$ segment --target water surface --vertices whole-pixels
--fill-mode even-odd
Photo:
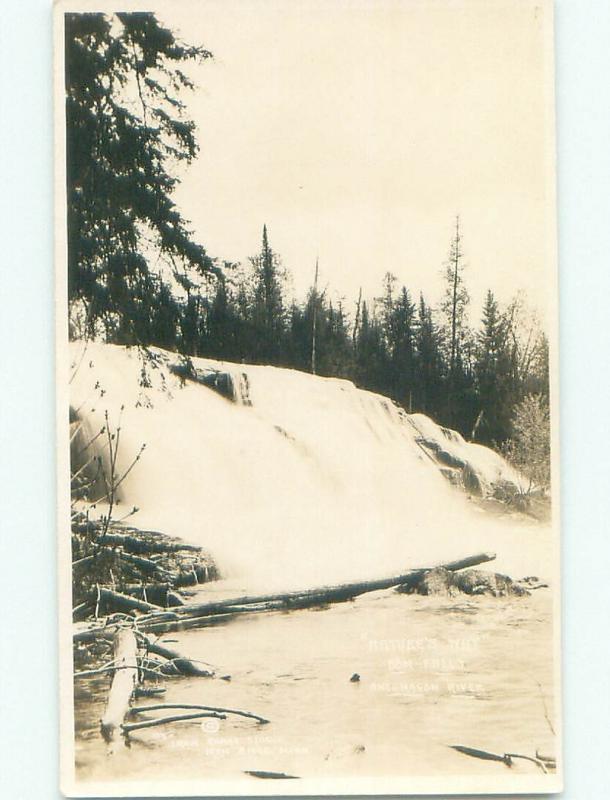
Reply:
[[[133,733],[130,746],[108,756],[97,728],[110,678],[79,680],[76,707],[76,755],[78,780],[242,778],[245,771],[273,771],[302,777],[381,776],[470,775],[492,776],[509,770],[502,764],[478,760],[453,751],[448,745],[459,744],[500,753],[554,753],[553,719],[552,604],[549,590],[540,590],[524,598],[448,598],[407,596],[388,591],[365,595],[351,602],[320,609],[247,615],[217,627],[164,634],[160,639],[189,657],[211,663],[220,675],[231,674],[231,680],[182,678],[165,681],[165,702],[203,703],[251,711],[270,720],[268,726],[236,717],[174,724]],[[511,770],[516,773],[539,770],[534,764],[519,761]],[[261,782],[253,776],[253,793]],[[159,701],[145,698],[138,705]]]

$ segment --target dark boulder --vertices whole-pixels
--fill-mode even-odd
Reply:
[[[526,588],[505,575],[498,573],[475,569],[464,570],[457,572],[448,571],[441,566],[427,571],[421,575],[416,576],[410,581],[398,587],[397,591],[410,594],[431,595],[446,595],[451,596],[461,593],[471,595],[485,595],[497,597],[512,596],[520,596],[530,594]]]

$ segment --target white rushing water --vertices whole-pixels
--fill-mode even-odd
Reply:
[[[450,485],[421,443],[421,437],[442,443],[451,456],[468,462],[484,480],[515,475],[496,453],[448,434],[423,415],[407,416],[384,397],[355,388],[351,382],[266,366],[244,366],[193,358],[194,365],[202,371],[229,373],[236,401],[225,398],[218,391],[191,380],[182,380],[169,370],[179,357],[161,352],[158,367],[146,366],[149,387],[140,386],[142,360],[136,349],[89,343],[83,357],[83,344],[74,343],[71,353],[75,372],[70,388],[70,404],[95,432],[103,424],[106,411],[113,430],[121,419],[118,473],[127,468],[143,443],[147,450],[121,487],[123,502],[113,516],[120,517],[134,504],[141,510],[128,521],[181,537],[210,549],[225,576],[237,579],[243,586],[289,588],[363,577],[370,578],[488,550],[499,554],[494,568],[520,578],[527,574],[550,575],[550,528],[518,517],[484,512],[464,491]]]

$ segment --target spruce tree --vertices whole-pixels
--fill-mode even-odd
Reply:
[[[387,382],[388,364],[387,350],[384,340],[382,325],[374,310],[370,313],[367,302],[363,300],[361,310],[360,321],[355,346],[355,380],[358,386],[377,392],[388,394]]]
[[[107,14],[97,13],[66,13],[65,18],[65,53],[68,262],[69,300],[72,308],[84,316],[87,335],[101,334],[118,342],[147,344],[150,331],[143,322],[161,286],[157,278],[159,262],[170,271],[184,266],[208,274],[214,268],[203,247],[194,241],[187,223],[172,199],[177,183],[175,163],[189,163],[198,152],[194,123],[186,117],[181,92],[194,86],[180,68],[185,62],[207,60],[212,55],[202,47],[183,44],[149,12]]]
[[[455,401],[462,379],[460,374],[464,361],[462,349],[467,331],[466,313],[469,300],[469,296],[464,282],[463,273],[465,267],[462,246],[462,238],[460,228],[460,221],[458,216],[455,223],[455,232],[451,242],[449,255],[444,270],[444,275],[446,284],[444,297],[441,306],[445,321],[444,329],[448,377],[447,396],[447,420],[449,424],[455,424],[458,417]]]
[[[415,352],[414,323],[415,307],[411,300],[408,290],[403,286],[400,291],[397,298],[393,299],[391,294],[386,291],[383,320],[385,339],[388,351],[388,371],[387,380],[388,392],[394,399],[408,410],[412,410],[413,400],[415,369]]]
[[[253,270],[252,319],[255,339],[254,346],[254,357],[256,361],[281,365],[285,341],[286,314],[284,296],[284,288],[285,274],[279,257],[272,249],[269,243],[267,228],[264,224],[263,229],[261,252],[250,260]]]
[[[489,443],[494,442],[500,443],[509,434],[511,405],[511,387],[509,361],[506,346],[506,321],[491,290],[488,290],[483,308],[481,328],[477,338],[477,351],[475,367],[479,408],[472,438],[479,438]]]
[[[420,293],[418,312],[416,338],[416,362],[417,388],[415,408],[436,417],[440,416],[443,394],[442,390],[443,370],[439,332],[433,318],[430,306],[426,304],[423,294]]]

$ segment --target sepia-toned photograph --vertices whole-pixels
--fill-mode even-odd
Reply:
[[[553,6],[546,0],[162,0],[120,3],[59,0],[55,6],[56,328],[61,788],[68,797],[552,793],[562,789],[557,303]]]

